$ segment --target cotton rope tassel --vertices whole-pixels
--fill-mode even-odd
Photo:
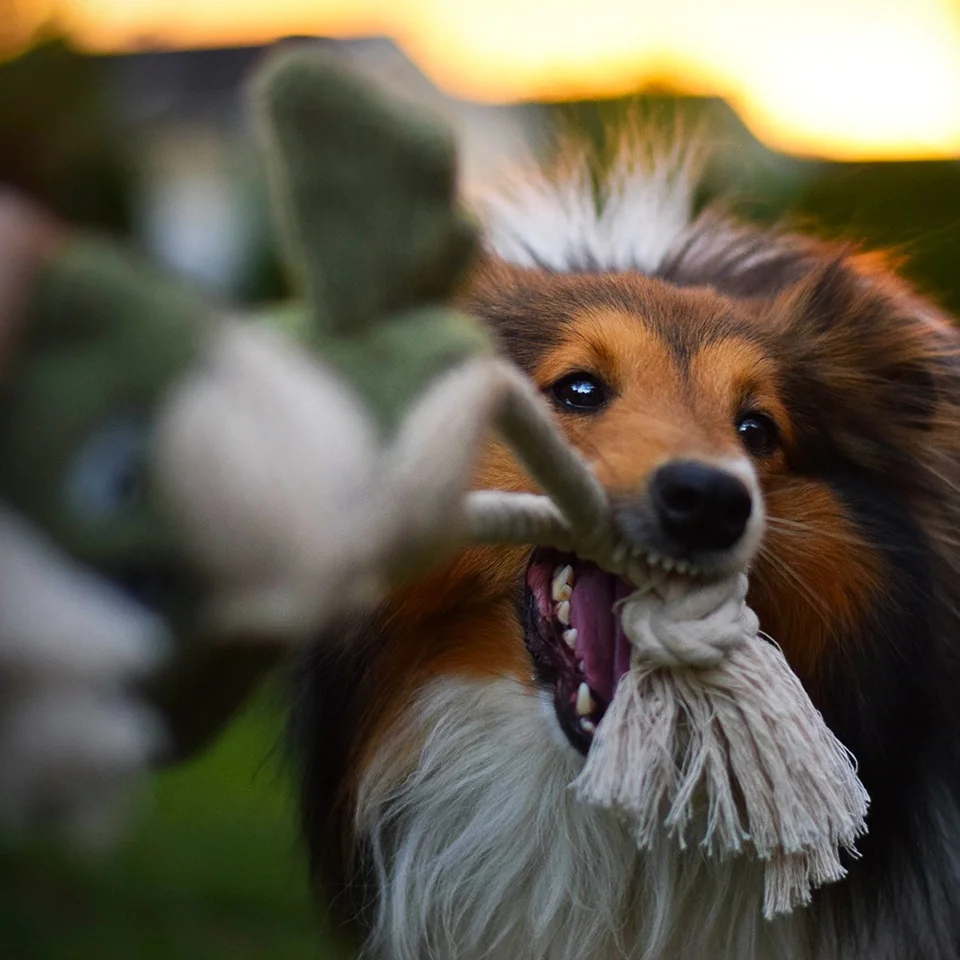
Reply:
[[[673,838],[682,849],[696,843],[710,858],[751,855],[765,862],[762,912],[767,919],[809,903],[813,889],[844,877],[841,850],[855,856],[855,841],[865,830],[868,796],[856,773],[854,758],[830,731],[777,646],[759,633],[757,616],[746,604],[748,580],[744,573],[714,583],[680,577],[656,578],[617,541],[607,495],[584,460],[567,443],[529,383],[516,370],[488,362],[474,366],[476,382],[485,388],[475,401],[488,412],[548,496],[478,491],[466,498],[466,521],[474,541],[531,543],[571,550],[639,586],[619,607],[622,626],[632,646],[631,668],[620,680],[613,700],[599,725],[584,768],[571,787],[583,801],[618,813],[630,824],[640,849],[649,849],[659,833]]]
[[[746,604],[747,576],[743,575],[703,586],[674,578],[638,591],[621,603],[621,624],[633,648],[631,662],[599,727],[582,772],[572,788],[583,801],[616,811],[628,820],[641,849],[650,849],[660,830],[675,838],[682,849],[695,842],[711,858],[750,852],[765,863],[763,911],[767,919],[809,902],[813,889],[844,877],[840,850],[855,854],[854,842],[863,831],[868,799],[848,753],[823,722],[777,646],[758,635],[758,618]]]

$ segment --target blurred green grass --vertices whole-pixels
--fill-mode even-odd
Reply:
[[[281,715],[266,695],[248,707],[213,749],[193,762],[158,775],[150,786],[145,810],[134,822],[125,842],[108,855],[90,859],[47,849],[6,849],[0,857],[0,959],[5,960],[193,960],[242,960],[269,957],[273,960],[342,960],[350,954],[335,944],[325,928],[323,912],[312,900],[306,880],[306,866],[296,833],[296,812],[292,787],[280,759]]]

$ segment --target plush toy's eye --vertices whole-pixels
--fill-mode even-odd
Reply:
[[[588,413],[597,411],[605,405],[610,395],[610,389],[601,379],[592,374],[579,371],[567,375],[555,382],[550,388],[550,392],[556,404],[565,410]]]
[[[757,412],[744,415],[737,422],[737,430],[741,441],[748,451],[758,456],[769,455],[775,451],[779,442],[777,425],[771,417],[762,413]]]
[[[68,471],[66,496],[72,512],[81,523],[97,523],[108,521],[124,510],[140,502],[143,494],[146,455],[148,444],[148,426],[141,418],[131,416],[118,419],[100,428],[85,444],[74,459]]]

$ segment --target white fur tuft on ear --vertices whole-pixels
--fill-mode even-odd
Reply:
[[[625,136],[607,174],[598,181],[594,163],[587,149],[568,149],[552,167],[531,162],[507,174],[496,188],[478,191],[474,204],[485,226],[485,241],[492,253],[518,266],[543,268],[558,272],[637,270],[650,275],[656,271],[686,233],[693,218],[693,198],[700,174],[699,151],[678,139],[671,144],[655,139],[646,141],[639,130]]]

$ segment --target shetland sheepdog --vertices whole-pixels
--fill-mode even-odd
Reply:
[[[533,378],[568,436],[590,461],[615,503],[621,528],[655,565],[686,574],[750,567],[750,601],[766,633],[775,638],[833,731],[853,752],[872,800],[868,829],[843,881],[817,891],[810,906],[769,922],[761,917],[761,869],[748,859],[717,863],[670,841],[641,854],[625,826],[607,813],[583,806],[568,792],[628,659],[610,608],[624,588],[614,577],[575,556],[511,547],[473,548],[316,643],[299,674],[294,724],[303,767],[302,816],[316,877],[329,898],[362,926],[366,956],[379,960],[947,960],[960,957],[960,341],[950,320],[899,279],[883,259],[802,236],[737,224],[714,210],[691,215],[694,169],[680,156],[625,148],[599,185],[585,156],[518,179],[482,207],[487,247],[461,298],[461,306],[489,327],[504,353]],[[529,481],[503,446],[491,440],[478,464],[478,487],[529,490]]]

